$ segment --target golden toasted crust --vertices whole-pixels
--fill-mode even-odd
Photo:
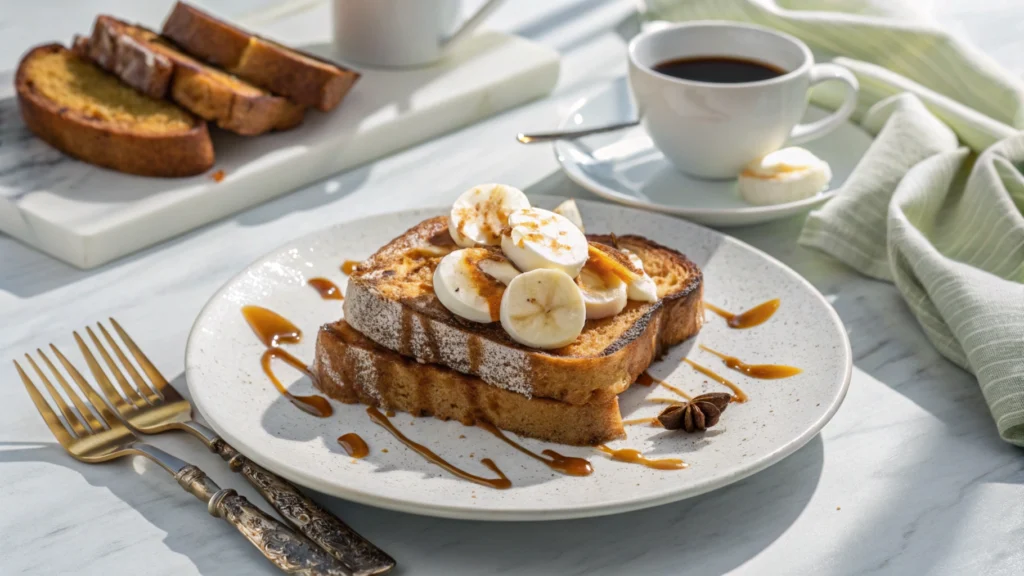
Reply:
[[[162,28],[162,34],[197,57],[222,67],[232,73],[272,92],[289,98],[299,104],[329,111],[338,105],[360,76],[357,72],[259,37],[218,19],[183,2],[178,1]]]
[[[549,398],[577,405],[605,400],[625,390],[666,348],[696,334],[703,322],[701,271],[680,253],[637,236],[590,236],[591,240],[632,250],[639,256],[658,287],[660,300],[652,304],[631,301],[619,315],[601,320],[588,320],[578,340],[560,349],[545,351],[529,348],[512,341],[498,323],[482,324],[466,321],[450,313],[437,300],[432,288],[432,273],[442,255],[456,247],[450,240],[445,216],[425,220],[388,244],[361,265],[350,279],[345,300],[345,319],[357,330],[380,345],[408,356],[480,377],[484,382],[527,396]]]
[[[487,384],[479,379],[440,366],[420,363],[379,346],[357,332],[343,320],[322,327],[318,333],[313,369],[317,388],[330,397],[348,403],[360,403],[422,415],[432,415],[443,420],[454,419],[469,425],[481,420],[520,435],[558,443],[590,446],[625,437],[616,397],[581,405],[573,405],[542,398],[529,398]]]
[[[34,48],[25,55],[19,65],[15,81],[19,105],[24,122],[33,133],[62,152],[87,162],[123,172],[146,176],[179,177],[200,174],[214,164],[213,148],[205,123],[170,103],[152,99],[136,92],[88,61],[80,58],[59,44],[49,44]]]
[[[167,97],[204,119],[216,122],[219,127],[243,135],[257,135],[274,129],[282,130],[294,127],[302,122],[304,115],[303,107],[198,61],[183,53],[153,32],[143,27],[129,24],[102,14],[96,19],[91,37],[85,50],[93,61],[139,91],[157,97]],[[169,77],[165,78],[163,72],[165,65],[169,70]]]

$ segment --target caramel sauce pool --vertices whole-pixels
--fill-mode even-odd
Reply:
[[[550,449],[543,450],[541,454],[535,453],[507,437],[503,432],[491,424],[479,420],[476,425],[494,435],[517,450],[543,463],[554,470],[567,475],[576,476],[588,476],[594,471],[588,460],[581,458],[564,456]]]
[[[738,358],[713,350],[700,343],[700,348],[722,359],[724,364],[729,368],[743,373],[751,377],[761,379],[778,379],[787,378],[799,374],[802,370],[795,367],[784,365],[760,364],[748,364],[739,360]]]
[[[628,448],[622,449],[613,449],[603,445],[596,447],[601,451],[609,455],[611,459],[623,462],[639,464],[649,468],[661,470],[677,470],[686,468],[688,466],[682,460],[673,458],[661,459],[649,459],[637,450]]]
[[[321,298],[325,300],[343,300],[343,295],[340,289],[333,282],[328,279],[320,277],[307,280],[307,284],[318,292]]]
[[[704,307],[724,318],[730,328],[739,329],[745,329],[760,325],[772,317],[779,307],[781,302],[779,299],[773,299],[760,304],[742,313],[736,314],[727,311],[705,301]]]
[[[687,358],[682,359],[696,370],[715,381],[731,389],[733,393],[732,402],[743,403],[749,401],[749,396],[735,384],[702,365],[698,364]]]
[[[357,434],[353,433],[347,433],[337,438],[337,441],[349,456],[359,459],[369,455],[369,448],[365,441]]]
[[[444,469],[458,477],[475,483],[497,489],[507,489],[512,486],[511,482],[492,460],[485,458],[480,462],[499,476],[493,479],[477,476],[459,468],[445,460],[425,446],[410,439],[394,426],[388,418],[375,407],[370,406],[365,410],[372,421],[386,429],[401,442],[430,462]]]
[[[352,275],[356,270],[360,262],[352,260],[345,260],[341,266],[341,270],[344,274],[348,275]]]
[[[261,358],[261,365],[263,370],[278,391],[299,409],[318,417],[327,417],[333,414],[333,410],[328,400],[320,395],[300,396],[291,394],[273,372],[272,365],[274,359],[279,359],[313,379],[314,376],[305,363],[279,347],[282,344],[296,344],[301,341],[302,331],[287,319],[268,309],[257,306],[248,305],[242,307],[242,314],[255,334],[267,348]]]

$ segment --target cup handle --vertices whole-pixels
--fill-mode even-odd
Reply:
[[[832,131],[849,118],[856,106],[859,84],[855,76],[847,69],[839,65],[828,63],[814,65],[810,72],[810,82],[812,86],[819,83],[832,80],[841,81],[845,86],[845,100],[838,110],[822,119],[813,122],[799,124],[793,128],[789,138],[789,143],[798,144],[812,140]]]
[[[459,28],[449,37],[442,39],[441,44],[441,49],[446,50],[452,45],[458,42],[470,34],[492,13],[502,4],[504,0],[487,0],[476,12],[463,22]]]

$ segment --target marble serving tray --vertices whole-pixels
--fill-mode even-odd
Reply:
[[[88,165],[65,156],[33,136],[22,124],[13,89],[13,71],[0,74],[0,231],[79,268],[91,268],[283,194],[324,177],[386,155],[547,94],[557,82],[560,58],[555,51],[519,37],[486,31],[460,44],[444,62],[429,68],[395,71],[367,70],[340,107],[330,114],[309,111],[303,125],[291,131],[247,138],[212,129],[217,163],[207,174],[181,179],[156,179],[127,175]],[[329,45],[302,47],[330,58]]]

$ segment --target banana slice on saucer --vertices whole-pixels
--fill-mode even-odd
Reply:
[[[526,346],[543,349],[558,348],[572,343],[581,333],[586,321],[586,306],[581,293],[573,279],[563,271],[550,269],[537,269],[517,275],[511,280],[502,297],[500,307],[500,324],[513,340]]]
[[[481,248],[467,248],[454,251],[442,258],[434,272],[433,279],[433,286],[435,294],[442,305],[454,314],[469,321],[483,323],[494,322],[500,320],[500,309],[502,298],[508,284],[520,273],[497,250]]]
[[[501,247],[503,252],[519,270],[524,272],[539,269],[549,269],[560,270],[574,279],[588,260],[588,242],[582,231],[578,227],[565,217],[550,211],[538,208],[526,208],[511,212],[508,216],[508,225],[501,237]]]
[[[753,162],[745,167],[738,177],[739,194],[748,202],[757,205],[779,204],[797,201],[813,196],[826,188],[832,177],[829,165],[807,150],[799,147],[790,147],[775,151]]]
[[[508,223],[508,215],[515,210],[531,207],[529,201],[524,193],[516,188],[501,184],[483,184],[472,188],[459,196],[454,203],[449,217],[449,232],[456,244],[464,248],[479,246],[499,246],[501,239],[501,233]]]

